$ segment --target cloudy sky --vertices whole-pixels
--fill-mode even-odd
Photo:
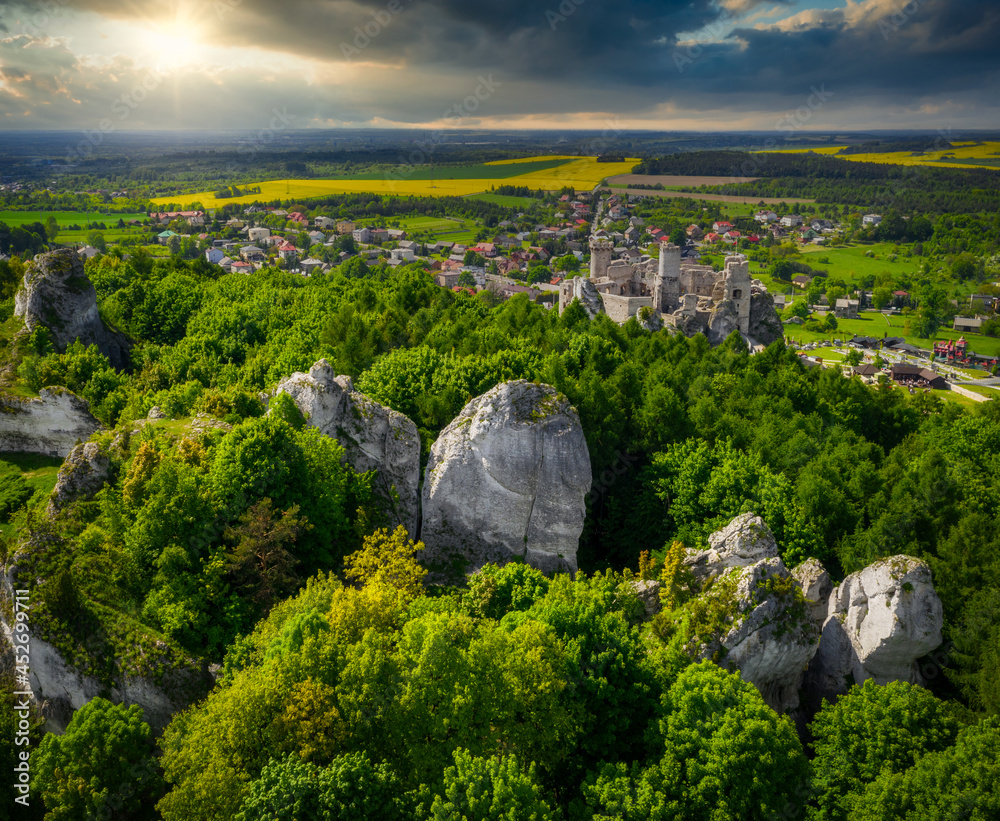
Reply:
[[[262,129],[278,112],[293,127],[425,127],[624,128],[782,131],[887,128],[953,129],[1000,128],[1000,4],[993,0],[683,0],[221,0],[40,0],[0,7],[0,129],[92,129],[109,120],[119,129]]]

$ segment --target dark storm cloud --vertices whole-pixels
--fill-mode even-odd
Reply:
[[[815,89],[826,90],[830,111],[865,108],[875,114],[889,105],[914,111],[958,105],[992,125],[998,112],[994,89],[1000,76],[996,44],[1000,31],[1000,9],[994,0],[971,0],[960,5],[938,0],[865,0],[841,8],[805,10],[776,24],[751,28],[746,14],[783,7],[786,1],[736,0],[573,0],[474,2],[467,0],[292,0],[211,0],[207,2],[154,4],[111,0],[59,0],[60,12],[87,11],[148,26],[178,21],[215,46],[251,47],[310,61],[320,72],[307,86],[290,70],[276,70],[270,89],[283,89],[309,123],[366,122],[377,118],[396,123],[433,123],[475,91],[484,77],[497,87],[475,110],[465,109],[459,126],[476,126],[481,118],[565,117],[581,112],[607,112],[640,119],[659,111],[694,118],[707,111],[717,118],[793,110]],[[254,82],[238,72],[222,72],[211,82],[198,84],[200,103],[233,113],[256,104]],[[72,71],[64,70],[58,80],[66,89],[73,85]],[[346,86],[335,83],[338,74],[352,78]],[[100,87],[100,77],[88,77],[89,88]],[[23,70],[24,52],[10,69]]]

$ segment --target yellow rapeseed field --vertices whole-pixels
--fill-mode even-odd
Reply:
[[[595,157],[575,157],[546,156],[528,158],[512,162],[527,162],[562,159],[567,161],[562,165],[542,171],[537,171],[500,179],[449,179],[432,181],[399,179],[355,180],[342,178],[325,180],[280,180],[255,183],[262,190],[259,194],[219,199],[210,191],[156,198],[152,202],[160,207],[173,203],[186,206],[198,204],[206,209],[229,204],[247,204],[255,202],[303,200],[332,194],[370,192],[406,196],[463,196],[489,191],[493,186],[506,185],[527,186],[534,189],[557,190],[569,185],[580,191],[591,190],[604,178],[630,172],[638,160],[634,159],[619,163],[598,163]]]
[[[952,147],[928,152],[915,156],[910,152],[870,153],[839,155],[848,161],[911,166],[926,166],[964,168],[996,168],[995,162],[1000,159],[1000,142],[957,142]],[[843,146],[832,146],[813,149],[787,149],[768,153],[799,153],[834,154]],[[983,163],[976,160],[992,160],[994,163]],[[944,158],[952,161],[942,162]]]

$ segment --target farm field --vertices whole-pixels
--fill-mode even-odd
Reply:
[[[697,176],[685,175],[651,175],[624,174],[607,179],[610,187],[627,187],[638,184],[649,185],[661,184],[666,188],[710,186],[744,183],[755,181],[756,177]]]
[[[205,208],[212,208],[220,205],[316,198],[332,194],[370,192],[404,196],[464,196],[486,192],[498,182],[538,189],[557,190],[567,186],[583,191],[592,189],[607,177],[622,174],[630,170],[638,160],[630,160],[620,163],[598,163],[596,157],[572,158],[530,158],[519,162],[438,169],[432,183],[429,168],[421,167],[402,168],[398,171],[387,171],[384,175],[320,180],[275,180],[258,183],[262,193],[238,197],[218,199],[213,191],[157,198],[152,201],[160,207],[171,204],[191,206],[196,203]]]
[[[945,148],[940,150],[926,152],[917,156],[907,151],[883,153],[873,153],[837,155],[842,146],[825,147],[816,149],[806,148],[780,150],[766,153],[810,153],[836,155],[848,161],[913,166],[943,166],[959,168],[1000,168],[1000,142],[968,142],[954,144],[954,148]]]

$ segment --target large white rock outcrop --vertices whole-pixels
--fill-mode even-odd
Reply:
[[[57,481],[50,498],[47,513],[51,516],[77,499],[91,497],[104,486],[105,482],[109,479],[110,459],[94,441],[74,446],[66,458],[58,473]]]
[[[756,342],[766,346],[784,337],[784,327],[775,307],[773,297],[759,282],[755,280],[751,292],[749,319],[748,336]]]
[[[355,390],[350,376],[337,376],[327,360],[319,360],[307,374],[297,372],[277,386],[275,393],[287,393],[307,419],[307,423],[336,440],[344,447],[347,461],[358,472],[377,470],[376,487],[388,507],[393,526],[403,524],[415,538],[419,518],[420,440],[416,425],[405,416],[372,400],[364,394]]]
[[[709,635],[699,635],[698,657],[714,659],[721,667],[739,672],[742,678],[756,686],[767,703],[776,711],[785,712],[795,709],[799,702],[798,694],[805,668],[816,653],[820,637],[819,629],[809,615],[808,607],[796,582],[779,558],[767,558],[744,567],[733,567],[717,578],[701,597],[718,600],[718,605],[711,610],[728,614],[723,622],[714,626]]]
[[[810,558],[790,571],[798,584],[809,607],[811,617],[820,627],[825,622],[829,604],[829,598],[833,588],[829,574],[820,562],[814,558]]]
[[[766,559],[776,558],[780,555],[773,534],[761,518],[753,513],[745,513],[735,518],[725,527],[709,536],[709,549],[702,551],[689,551],[684,563],[697,583],[701,584],[731,568],[749,566]]]
[[[579,276],[571,279],[572,289],[570,300],[578,299],[590,318],[593,319],[597,314],[604,313],[604,308],[602,298],[591,280],[586,277]]]
[[[575,571],[577,548],[585,517],[585,495],[591,489],[592,478],[589,453],[577,411],[551,387],[522,380],[504,383],[468,403],[434,443],[426,469],[422,500],[422,539],[427,547],[423,556],[444,576],[474,571],[487,562],[505,563],[517,557],[546,572],[561,570]]]
[[[117,370],[128,368],[131,341],[117,330],[106,327],[99,316],[94,287],[84,272],[84,263],[72,249],[61,249],[36,256],[25,273],[23,286],[15,296],[15,316],[22,318],[29,333],[39,326],[48,328],[55,348],[61,352],[71,343],[79,339],[85,345],[95,344]]]
[[[28,452],[65,458],[78,442],[85,441],[100,428],[100,423],[90,413],[87,402],[64,388],[45,388],[40,390],[38,398],[28,399],[0,396],[0,452]]]
[[[942,641],[943,614],[941,602],[933,586],[930,568],[922,561],[903,554],[879,561],[847,578],[831,593],[819,650],[808,671],[806,683],[815,706],[821,697],[832,698],[847,691],[851,683],[862,683],[871,677],[880,685],[896,681],[922,683],[917,660],[939,646]]]

